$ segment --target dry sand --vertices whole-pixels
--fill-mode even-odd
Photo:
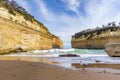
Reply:
[[[114,74],[110,72],[108,73],[102,70],[95,71],[91,69],[89,70],[81,70],[83,69],[76,70],[72,70],[64,68],[51,64],[40,62],[29,62],[30,60],[25,59],[25,56],[24,59],[26,61],[21,61],[19,57],[19,60],[18,57],[16,58],[17,60],[14,60],[15,58],[15,56],[13,60],[13,58],[14,57],[8,58],[11,60],[7,60],[6,56],[2,56],[1,58],[0,56],[1,61],[0,59],[0,80],[120,80],[120,74],[114,73]],[[112,66],[114,66],[113,64]]]

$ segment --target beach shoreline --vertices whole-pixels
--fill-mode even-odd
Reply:
[[[119,71],[118,73],[119,69],[115,72],[115,69],[104,68],[105,67],[99,68],[100,67],[92,68],[87,68],[84,70],[81,69],[83,68],[74,69],[76,70],[66,68],[59,66],[54,63],[48,59],[40,58],[39,59],[35,58],[15,56],[0,56],[0,72],[1,72],[0,76],[1,80],[9,80],[7,79],[12,80],[118,80],[120,79],[120,75]],[[106,66],[105,63],[104,66]],[[114,66],[113,64],[112,66]],[[110,70],[107,70],[108,69]]]

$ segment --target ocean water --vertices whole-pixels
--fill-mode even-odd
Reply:
[[[70,68],[72,63],[83,63],[88,64],[97,63],[99,60],[99,63],[104,63],[109,64],[107,63],[114,64],[120,64],[120,58],[118,57],[112,57],[108,56],[106,52],[104,50],[100,50],[84,49],[52,49],[50,50],[37,50],[28,52],[16,53],[7,54],[10,56],[24,56],[35,57],[39,58],[40,57],[44,58],[48,58],[52,60],[54,62],[59,62],[63,63],[60,65],[64,67]],[[58,56],[62,54],[76,54],[80,56],[81,57],[60,57]]]

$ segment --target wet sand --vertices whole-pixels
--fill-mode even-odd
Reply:
[[[107,64],[99,63],[93,64],[89,64],[86,66],[84,66],[79,63],[73,63],[72,66],[74,66],[76,68],[106,68],[107,70],[107,68],[111,69],[115,69],[120,70],[120,64],[109,64],[105,63]]]
[[[120,80],[120,74],[118,73],[113,73],[112,71],[108,73],[108,72],[103,69],[104,70],[95,70],[94,68],[90,69],[84,69],[86,70],[78,69],[74,70],[68,69],[54,65],[55,64],[51,64],[51,61],[48,60],[44,60],[47,62],[48,61],[48,63],[45,63],[43,59],[43,62],[39,61],[34,62],[33,60],[34,60],[33,58],[29,59],[25,57],[24,58],[14,57],[9,57],[3,56],[1,57],[0,55],[0,80]],[[21,59],[25,59],[23,60],[21,62]],[[115,65],[110,65],[113,66]]]

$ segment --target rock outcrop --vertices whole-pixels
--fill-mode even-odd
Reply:
[[[24,16],[20,13],[18,11],[14,11],[14,15],[10,13],[8,9],[4,7],[0,6],[0,53],[6,53],[13,52],[26,51],[40,49],[40,50],[43,49],[50,49],[54,47],[55,48],[63,48],[63,44],[61,40],[57,37],[50,33],[48,29],[41,23],[34,19],[34,18],[30,20],[26,20]],[[56,45],[58,46],[53,46]],[[55,38],[55,42],[54,40]]]
[[[57,36],[53,35],[52,36],[52,48],[63,48],[63,43]]]
[[[61,54],[63,55],[59,55],[59,57],[81,57],[79,55],[75,54]]]
[[[105,45],[105,50],[108,55],[112,57],[120,57],[120,43],[110,43]]]
[[[110,43],[119,43],[120,41],[120,27],[119,26],[115,26],[111,25],[113,26],[109,26],[102,28],[101,28],[90,30],[85,30],[75,34],[76,35],[73,35],[71,40],[72,48],[80,48],[95,49],[104,49],[105,48],[105,44]]]

